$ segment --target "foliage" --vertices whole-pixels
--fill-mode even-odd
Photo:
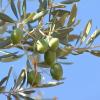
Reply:
[[[59,62],[59,59],[66,59],[66,58],[69,54],[72,55],[79,55],[85,53],[83,52],[87,52],[95,56],[100,57],[100,51],[94,49],[99,47],[100,47],[100,46],[93,46],[93,43],[95,40],[100,34],[100,30],[96,29],[94,33],[90,36],[89,35],[91,28],[92,24],[92,20],[89,20],[86,25],[82,33],[80,34],[72,34],[72,33],[75,28],[75,27],[81,22],[76,20],[77,12],[77,6],[76,2],[80,1],[78,0],[65,0],[61,2],[57,3],[56,3],[52,0],[38,0],[39,4],[37,11],[31,12],[27,12],[27,6],[28,8],[27,2],[34,2],[34,0],[29,1],[25,0],[8,0],[7,3],[8,3],[6,7],[4,9],[3,4],[4,0],[0,0],[1,11],[0,14],[0,55],[0,62],[6,63],[7,62],[12,62],[18,60],[25,55],[27,56],[26,67],[23,69],[21,71],[17,78],[14,79],[14,84],[9,91],[6,89],[13,67],[10,68],[8,73],[5,77],[1,79],[0,84],[0,93],[6,94],[8,100],[11,100],[12,97],[16,99],[22,98],[32,100],[36,100],[30,96],[32,93],[36,92],[36,88],[45,88],[59,85],[64,83],[64,78],[63,73],[62,64],[71,64],[73,63],[65,62]],[[40,75],[40,77],[43,77],[41,73],[43,72],[43,68],[44,70],[49,69],[50,76],[51,78],[50,82],[46,83],[43,83],[43,78],[41,78],[37,79],[38,75]],[[16,18],[13,18],[5,13],[5,12],[9,6],[15,17]],[[17,48],[22,50],[21,54],[18,54],[19,52],[15,50],[15,52],[7,52],[12,48]],[[69,5],[72,4],[72,7],[70,11],[66,10],[66,5]],[[72,45],[72,42],[75,42],[75,45]],[[44,56],[43,60],[39,58],[43,57]],[[57,74],[55,70],[59,70],[57,72]],[[34,79],[32,79],[32,74],[33,76]],[[85,46],[82,45],[85,44]],[[34,83],[35,80],[35,85]]]

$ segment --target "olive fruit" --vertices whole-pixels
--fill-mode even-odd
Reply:
[[[34,85],[36,85],[40,83],[41,81],[41,75],[38,71],[36,75],[35,71],[30,71],[27,75],[27,80],[29,84],[33,86]]]
[[[40,53],[45,53],[46,52],[48,48],[48,43],[43,39],[41,39],[37,41],[36,44],[36,50]]]
[[[56,63],[51,67],[50,72],[50,73],[53,79],[58,80],[62,79],[63,74],[63,70],[61,65],[58,63]]]
[[[48,50],[44,55],[44,59],[46,63],[46,64],[51,65],[55,63],[56,57],[56,52],[54,51]]]
[[[59,44],[59,39],[57,38],[51,38],[49,42],[49,46],[51,50],[56,50],[58,48]]]
[[[47,38],[46,39],[49,45],[50,49],[55,51],[58,47],[59,45],[59,39],[57,38],[55,38],[51,36],[47,36]]]
[[[21,40],[23,36],[23,32],[19,29],[17,28],[15,29],[14,29],[11,35],[11,39],[13,44],[17,44],[20,43]]]

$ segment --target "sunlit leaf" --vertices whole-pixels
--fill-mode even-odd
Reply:
[[[24,23],[28,23],[30,21],[34,21],[32,20],[35,15],[34,11],[33,13],[31,13],[25,16],[27,17],[24,21]],[[24,16],[25,15],[21,16],[24,17]]]
[[[44,88],[51,87],[63,84],[65,82],[50,82],[46,84],[41,84],[36,87],[37,88]]]
[[[17,19],[18,17],[18,16],[16,8],[14,1],[15,0],[9,0],[10,5],[13,12],[16,17]]]
[[[36,100],[34,99],[29,95],[21,92],[20,92],[19,92],[18,96],[19,96],[25,100]]]
[[[86,42],[87,45],[91,43],[93,43],[93,42],[100,34],[100,30],[98,29],[96,30],[95,31]]]
[[[90,32],[92,25],[92,20],[89,20],[85,27],[85,28],[80,39],[81,41],[80,45],[83,44],[81,43],[85,41],[87,37]]]
[[[15,23],[15,22],[12,18],[5,14],[0,12],[0,19],[6,22]]]
[[[68,23],[67,24],[68,28],[69,27],[75,23],[77,12],[77,8],[76,4],[74,4],[71,11]]]
[[[42,17],[48,13],[47,9],[46,11],[42,11],[38,13],[34,16],[33,15],[32,21],[34,21],[38,20]]]
[[[34,13],[34,12],[29,15],[24,21],[24,23],[33,22],[39,20],[41,18],[46,14],[47,14],[48,11],[42,11],[38,13]]]

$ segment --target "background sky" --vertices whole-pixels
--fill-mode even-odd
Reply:
[[[71,61],[75,63],[72,65],[63,65],[64,71],[64,77],[68,78],[63,82],[65,82],[64,84],[56,87],[51,88],[39,89],[38,90],[42,91],[44,97],[47,98],[51,98],[55,96],[59,97],[58,98],[58,100],[100,100],[100,58],[94,56],[86,53],[82,54],[84,55],[74,56],[70,55],[68,58],[68,61]],[[93,23],[91,33],[96,29],[96,27],[100,28],[100,0],[82,0],[77,4],[78,6],[78,14],[77,19],[80,19],[81,21],[80,25],[77,27],[76,28],[75,33],[79,33],[78,34],[82,31],[85,26],[87,21],[90,19],[92,19]],[[24,67],[26,58],[22,58],[21,60],[11,63],[0,63],[0,79],[5,75],[6,75],[8,71],[10,66],[14,66],[14,76],[12,77],[15,77],[18,72],[19,74],[19,70],[23,67]],[[96,44],[100,44],[100,37],[96,40]],[[37,6],[35,3],[34,4],[32,7],[35,9]],[[1,94],[0,99],[3,98],[2,99],[6,100],[4,96],[2,96]],[[56,0],[58,2],[62,0]],[[30,5],[29,8],[30,10]],[[10,85],[9,83],[8,85]]]

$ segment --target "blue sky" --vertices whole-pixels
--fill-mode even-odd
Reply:
[[[45,98],[51,98],[55,96],[59,97],[58,98],[58,100],[100,100],[100,58],[93,56],[89,54],[85,53],[85,54],[77,56],[72,56],[71,54],[68,58],[68,61],[71,61],[75,63],[72,65],[63,65],[64,71],[64,77],[68,78],[63,82],[65,82],[64,84],[56,87],[43,89],[37,89],[41,91],[42,91]],[[77,27],[76,28],[75,33],[78,33],[82,31],[85,26],[87,21],[90,19],[92,19],[93,23],[91,33],[96,29],[96,27],[100,28],[100,16],[99,12],[100,6],[100,1],[98,0],[82,0],[77,4],[78,8],[78,14],[77,19],[80,19],[81,21],[80,25]],[[2,76],[6,75],[8,70],[11,65],[13,66],[14,64],[14,72],[17,73],[18,73],[21,66],[25,65],[25,58],[22,58],[21,61],[14,62],[3,64],[5,63],[0,63],[0,80]],[[100,37],[96,40],[96,44],[100,44]],[[33,5],[33,6],[35,10],[36,4]],[[62,0],[57,0],[57,2],[60,1]],[[2,97],[1,95],[0,98]]]

